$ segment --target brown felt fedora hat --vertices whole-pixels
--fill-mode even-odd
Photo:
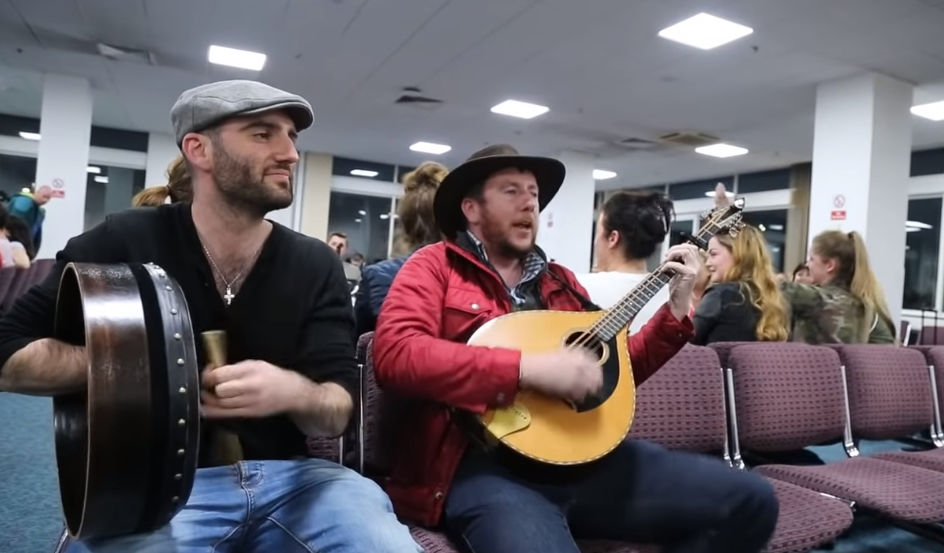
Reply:
[[[438,189],[434,199],[434,212],[438,226],[446,237],[451,238],[467,226],[461,208],[461,204],[470,188],[487,180],[489,176],[505,169],[514,168],[533,173],[538,185],[539,210],[543,210],[550,202],[559,190],[564,181],[566,170],[562,162],[552,158],[522,155],[513,147],[506,144],[490,145],[474,153],[465,162],[448,173]]]

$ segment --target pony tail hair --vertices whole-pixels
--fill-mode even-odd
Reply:
[[[866,246],[860,234],[853,231],[847,234],[852,245],[855,256],[854,271],[850,286],[850,292],[862,301],[865,310],[862,331],[863,343],[867,343],[871,330],[876,315],[886,323],[892,329],[896,328],[891,318],[883,289],[871,269]]]
[[[134,196],[132,200],[132,208],[143,207],[155,207],[164,204],[170,196],[170,188],[166,185],[160,185],[147,188],[141,191]]]

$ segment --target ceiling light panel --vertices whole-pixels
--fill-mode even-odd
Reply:
[[[706,13],[700,13],[688,19],[664,29],[658,33],[660,37],[704,50],[709,50],[749,35],[753,33],[753,29]]]
[[[440,155],[450,151],[452,146],[421,141],[415,143],[410,146],[410,150],[417,152],[425,153],[435,155]]]
[[[696,148],[694,152],[701,154],[719,158],[725,158],[738,156],[747,154],[750,150],[744,148],[722,143]]]
[[[209,48],[208,59],[210,63],[256,71],[262,70],[268,57],[264,54],[214,45]]]
[[[491,108],[491,112],[523,119],[531,119],[547,113],[549,109],[548,107],[515,100],[507,100]]]
[[[944,121],[944,101],[937,102],[919,105],[911,108],[911,113],[917,116],[928,119],[932,121]]]

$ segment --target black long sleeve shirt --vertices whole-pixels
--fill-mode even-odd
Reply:
[[[109,216],[104,223],[70,240],[57,257],[57,262],[50,276],[19,299],[7,315],[0,318],[0,369],[14,353],[36,339],[53,337],[55,311],[60,277],[67,262],[114,263],[151,262],[161,267],[179,283],[187,299],[197,345],[200,367],[207,365],[198,335],[205,330],[227,330],[229,363],[258,359],[302,374],[316,382],[335,382],[356,396],[355,330],[348,287],[340,258],[324,242],[296,233],[276,223],[232,304],[227,307],[216,289],[214,278],[194,225],[189,204],[175,204],[151,208],[138,208]],[[238,434],[246,459],[285,459],[306,454],[305,436],[285,414],[265,418],[228,421],[226,428]],[[203,420],[205,435],[214,430],[214,421]]]

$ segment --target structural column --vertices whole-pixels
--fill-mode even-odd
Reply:
[[[145,187],[148,187],[166,184],[166,172],[169,165],[177,156],[180,152],[172,136],[167,134],[153,132],[149,134],[146,166]]]
[[[69,239],[83,232],[86,194],[86,182],[89,152],[93,102],[90,84],[87,79],[51,74],[47,74],[45,78],[42,104],[36,178],[36,187],[52,186],[56,194],[47,204],[42,243],[38,257],[52,257],[63,248]]]
[[[893,319],[900,320],[903,292],[905,243],[912,130],[910,109],[913,98],[913,86],[882,74],[869,73],[840,81],[821,84],[817,91],[808,238],[811,242],[821,231],[832,229],[860,232],[865,239],[873,269],[884,289]]]
[[[550,258],[579,274],[589,272],[591,267],[592,247],[592,237],[594,221],[594,204],[595,182],[593,178],[594,160],[591,156],[574,152],[564,152],[559,157],[566,167],[566,178],[559,192],[541,215],[537,242]]]

